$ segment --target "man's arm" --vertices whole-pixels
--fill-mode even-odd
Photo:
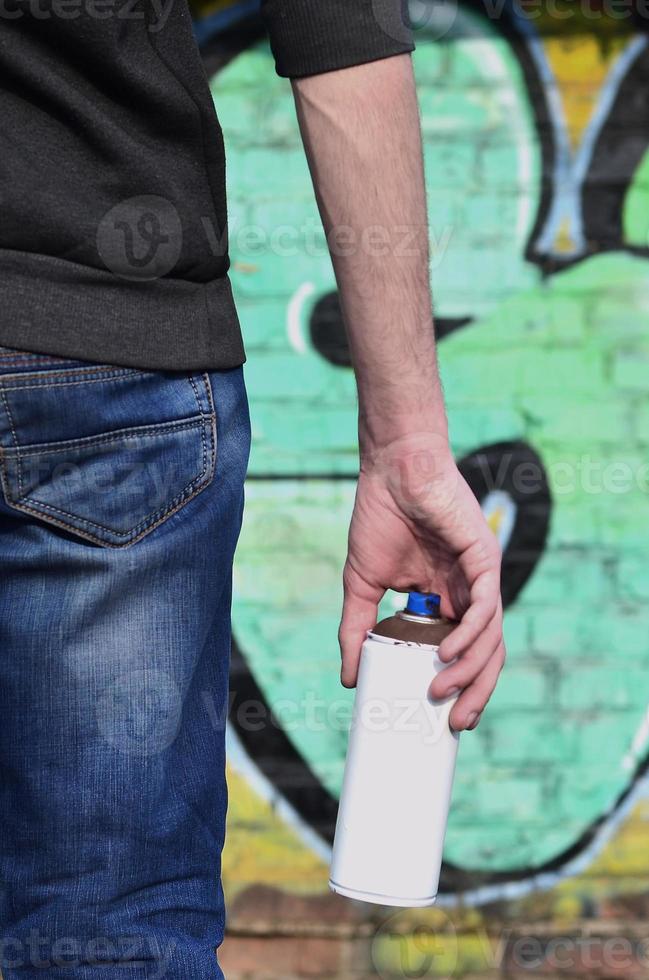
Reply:
[[[339,70],[292,80],[298,116],[323,222],[328,236],[358,387],[361,468],[344,575],[345,597],[340,633],[343,684],[354,686],[360,650],[366,631],[376,623],[377,605],[386,589],[436,591],[443,595],[443,612],[462,621],[440,650],[441,659],[460,658],[435,681],[432,690],[440,698],[456,687],[463,690],[450,718],[455,729],[474,728],[493,689],[504,660],[500,590],[500,551],[473,495],[456,468],[448,443],[447,424],[437,367],[429,281],[428,234],[419,117],[410,55],[401,54]]]

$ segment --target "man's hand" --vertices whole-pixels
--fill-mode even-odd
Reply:
[[[355,507],[350,530],[348,556],[344,572],[345,599],[340,634],[343,685],[351,687],[355,685],[361,644],[376,621],[378,603],[388,588],[404,592],[414,589],[442,594],[442,613],[462,623],[442,644],[439,655],[444,662],[459,658],[432,683],[431,695],[443,699],[458,689],[463,691],[450,714],[453,729],[474,729],[495,685],[506,656],[502,638],[502,610],[500,598],[500,549],[471,491],[460,474],[444,442],[429,433],[410,435],[388,446],[363,465],[358,484]]]
[[[428,227],[417,98],[410,56],[399,56],[293,81],[293,86],[301,129],[336,276],[358,388],[361,470],[344,574],[345,600],[341,634],[344,684],[354,685],[360,648],[367,630],[375,624],[378,602],[386,589],[436,591],[443,596],[443,612],[462,621],[440,648],[441,659],[460,658],[431,686],[434,696],[447,695],[453,686],[464,690],[450,716],[455,729],[474,727],[492,690],[504,659],[499,588],[500,552],[473,495],[458,472],[450,452],[443,398],[438,374],[429,277]]]

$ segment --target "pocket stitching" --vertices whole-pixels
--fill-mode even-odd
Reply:
[[[115,549],[130,546],[136,543],[179,510],[185,504],[195,497],[209,483],[210,473],[208,473],[202,483],[195,488],[191,493],[166,510],[150,525],[145,526],[133,539],[125,543],[119,543],[107,541],[85,530],[75,527],[71,529],[70,524],[49,515],[45,515],[40,511],[27,505],[15,502],[11,504],[15,509],[47,520],[52,524],[70,533],[83,538],[101,546]],[[3,472],[2,481],[6,491],[6,485]],[[114,532],[110,532],[119,534],[122,532]]]
[[[101,435],[82,437],[72,440],[64,440],[53,442],[50,446],[59,448],[48,448],[48,443],[35,443],[29,444],[25,447],[18,446],[13,450],[5,450],[5,453],[15,453],[19,464],[21,456],[49,455],[59,452],[64,452],[76,447],[83,448],[90,448],[105,443],[116,442],[131,438],[135,439],[142,435],[162,433],[168,431],[198,426],[209,417],[201,411],[200,418],[183,419],[166,423],[156,423],[144,426],[130,426]],[[44,446],[46,448],[33,450],[25,452],[25,448],[29,449],[29,445]]]
[[[189,375],[189,380],[192,387],[197,404],[198,409],[202,416],[204,415],[201,407],[197,388],[193,376]],[[205,427],[203,426],[201,433],[202,450],[203,460],[203,471],[204,473],[207,465],[205,437]]]
[[[189,423],[183,422],[180,427],[188,429],[200,425],[203,451],[203,468],[164,509],[154,513],[126,532],[118,531],[66,512],[36,499],[37,507],[30,506],[25,495],[17,499],[10,493],[6,472],[6,452],[0,452],[0,478],[7,501],[17,510],[45,519],[64,530],[104,547],[119,548],[133,545],[175,513],[208,485],[214,473],[216,460],[216,414],[208,373],[203,373],[202,378],[210,411],[205,413],[201,404],[197,387],[192,376],[188,379],[192,385],[201,419]],[[106,541],[97,535],[57,518],[44,510],[63,515],[75,522],[102,530],[118,537],[130,537],[127,542]],[[21,486],[20,457],[15,431],[13,432],[19,475],[19,486]],[[209,424],[211,453],[208,462],[206,446],[206,428]],[[142,427],[132,437],[136,437],[145,430],[161,431],[161,425]],[[161,423],[164,430],[178,430],[178,424],[173,423]],[[69,440],[66,449],[85,440]],[[0,395],[6,403],[5,393],[0,385]],[[100,440],[102,436],[86,437],[91,440]],[[111,435],[106,441],[120,441]],[[120,438],[128,438],[128,428]],[[89,381],[72,382],[72,384],[83,384]],[[46,453],[52,451],[45,449],[39,452]],[[9,412],[10,421],[13,429],[13,423]]]
[[[8,419],[16,453],[19,451],[19,446],[15,426],[15,424],[4,389],[0,389],[0,394]],[[22,474],[20,466],[18,468],[18,485],[19,491],[22,495]],[[2,455],[3,460],[2,465],[4,470],[4,452]]]
[[[50,381],[50,377],[65,377],[69,375],[78,376],[80,372],[77,368],[61,372],[48,372],[48,377],[36,379],[34,374],[24,373],[26,374],[5,375],[0,382],[0,386],[7,391],[26,390],[42,387],[85,385],[93,383],[105,383],[113,381],[120,381],[148,374],[149,372],[132,369],[124,369],[121,373],[109,372],[98,373],[96,369],[86,369],[90,372],[99,376],[67,381]],[[30,377],[35,378],[34,384],[19,384],[5,383],[13,377],[21,381]]]
[[[35,497],[22,497],[16,500],[8,493],[8,497],[16,507],[38,514],[43,510],[60,515],[80,524],[98,529],[121,538],[129,537],[141,527],[147,528],[152,521],[158,521],[158,514],[161,520],[183,502],[189,492],[206,477],[207,468],[204,461],[202,471],[189,482],[166,506],[162,512],[158,510],[127,531],[119,531],[85,518],[75,515],[42,501]],[[203,416],[201,421],[182,427],[186,429],[201,426],[201,437],[204,444],[206,420]],[[74,528],[78,530],[75,523]],[[30,506],[34,504],[38,507]]]

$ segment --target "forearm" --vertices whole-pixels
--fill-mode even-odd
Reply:
[[[419,117],[410,55],[401,55],[351,68],[294,81],[293,86],[301,129],[321,214],[331,251],[359,391],[359,429],[361,454],[370,453],[413,432],[429,432],[446,442],[447,426],[437,368],[429,280],[428,235]]]

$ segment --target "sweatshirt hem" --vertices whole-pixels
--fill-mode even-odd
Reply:
[[[40,254],[0,249],[0,345],[51,355],[148,370],[216,370],[237,367],[245,362],[244,346],[229,279],[226,274],[204,283],[165,277],[149,280],[128,280],[103,270]]]

